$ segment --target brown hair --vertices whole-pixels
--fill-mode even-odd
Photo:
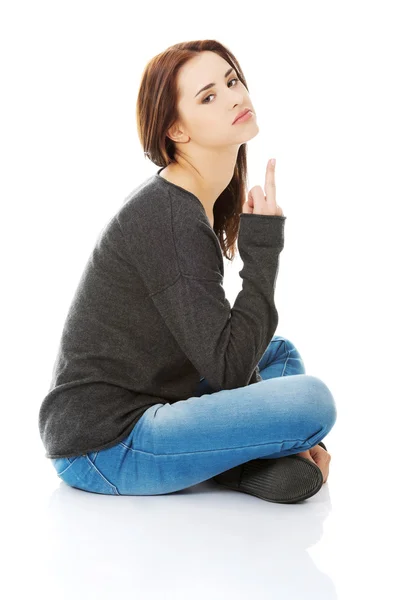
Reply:
[[[178,94],[177,78],[180,67],[196,55],[203,51],[213,51],[220,55],[236,70],[239,80],[247,87],[247,83],[237,60],[227,48],[217,41],[206,39],[179,43],[169,47],[164,51],[151,59],[147,64],[142,75],[136,106],[136,114],[138,135],[145,154],[152,162],[160,167],[165,167],[175,160],[175,143],[165,134],[178,118],[177,104]],[[239,149],[233,176],[229,184],[215,201],[213,213],[214,219],[213,228],[219,240],[223,254],[231,262],[236,254],[235,247],[239,229],[239,216],[242,212],[242,206],[246,199],[247,179],[247,146],[244,142]]]

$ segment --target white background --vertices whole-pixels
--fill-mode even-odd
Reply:
[[[127,593],[142,598],[274,598],[395,598],[399,592],[394,555],[398,541],[398,462],[399,270],[399,26],[397,2],[320,1],[151,3],[56,1],[2,2],[0,12],[1,86],[1,160],[2,446],[3,548],[6,552],[4,585],[12,586],[6,598],[20,598],[26,593],[43,598],[111,598]],[[135,105],[141,74],[148,59],[176,42],[198,39],[217,38],[236,55],[246,77],[261,132],[248,143],[249,186],[262,185],[267,159],[276,157],[277,201],[287,218],[275,299],[279,314],[278,333],[293,341],[304,359],[307,373],[323,378],[335,396],[339,418],[326,443],[332,457],[329,481],[303,508],[268,504],[252,497],[198,487],[207,493],[151,498],[99,498],[65,487],[44,455],[37,424],[38,410],[48,387],[62,327],[80,275],[99,232],[131,191],[158,168],[144,157],[136,133]],[[231,304],[241,288],[239,255],[232,266],[225,260],[225,290]]]

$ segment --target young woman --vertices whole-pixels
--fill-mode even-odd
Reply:
[[[147,495],[171,493],[212,478],[223,485],[274,502],[297,502],[315,494],[327,479],[330,457],[322,441],[336,421],[336,406],[329,388],[317,377],[306,375],[303,360],[291,340],[274,335],[279,321],[274,296],[286,219],[276,201],[275,168],[272,159],[267,164],[264,189],[257,185],[247,194],[246,143],[260,131],[245,78],[233,54],[216,40],[205,40],[175,44],[146,64],[137,99],[137,131],[146,156],[161,168],[133,191],[101,233],[83,273],[64,326],[50,388],[40,408],[39,427],[44,446],[60,478],[73,487],[97,493],[121,495]],[[223,292],[223,256],[232,261],[236,242],[243,262],[242,287],[232,308]]]

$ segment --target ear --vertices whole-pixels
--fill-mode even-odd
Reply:
[[[179,123],[176,122],[169,128],[166,135],[173,141],[176,142],[182,142],[186,141],[184,132],[180,128]]]

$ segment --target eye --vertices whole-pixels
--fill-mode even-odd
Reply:
[[[209,103],[211,102],[206,102],[206,100],[212,96],[216,95],[215,94],[211,94],[209,95],[203,99],[202,103],[205,104]],[[234,81],[238,82],[240,80],[237,78],[233,78],[228,82],[228,86],[232,81]]]

